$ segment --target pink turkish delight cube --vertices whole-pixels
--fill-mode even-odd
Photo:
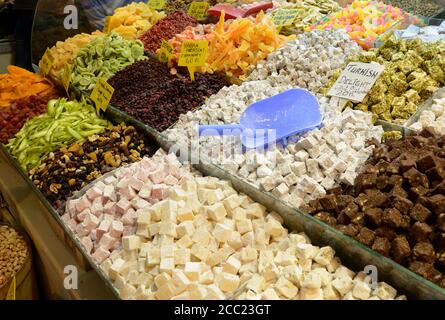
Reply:
[[[100,247],[92,254],[92,258],[97,262],[95,263],[101,264],[110,256],[110,252],[101,247]]]
[[[92,253],[91,252],[93,248],[93,243],[90,237],[86,236],[81,239],[81,243],[82,243],[85,249],[88,253]]]

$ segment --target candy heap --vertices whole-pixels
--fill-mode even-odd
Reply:
[[[259,61],[265,59],[267,55],[284,45],[286,41],[293,38],[279,35],[270,18],[261,13],[256,16],[255,20],[249,18],[235,19],[224,23],[224,15],[221,15],[219,22],[212,30],[206,31],[207,35],[194,36],[195,39],[205,39],[209,41],[209,50],[206,65],[197,69],[203,72],[213,73],[219,71],[224,72],[228,75],[243,78],[248,70],[249,66],[254,65]],[[174,38],[168,41],[175,47],[174,61],[179,59],[181,45],[183,41],[191,38],[180,33]],[[189,29],[183,32],[185,34],[197,34]]]
[[[370,288],[364,273],[356,274],[342,265],[332,248],[312,246],[305,234],[289,233],[282,225],[282,218],[244,195],[238,193],[226,182],[216,178],[191,176],[181,182],[180,186],[169,186],[165,199],[154,204],[149,204],[138,210],[136,234],[129,234],[122,237],[122,250],[113,252],[100,266],[113,281],[122,299],[222,299],[232,298],[241,299],[394,299],[397,295],[396,291],[385,283],[379,283],[375,291]],[[109,242],[101,240],[110,233],[99,228],[101,236],[97,250],[101,250]],[[88,221],[83,224],[95,225]]]
[[[135,234],[138,221],[141,215],[149,206],[162,200],[167,196],[167,187],[177,184],[190,172],[183,168],[174,156],[166,156],[161,150],[152,158],[145,158],[129,166],[118,169],[114,171],[87,188],[79,198],[70,200],[67,204],[66,211],[62,218],[73,231],[77,234],[86,250],[99,265],[115,250],[121,247],[121,237]]]
[[[116,74],[109,82],[115,89],[111,104],[133,117],[147,124],[160,131],[165,130],[175,123],[181,114],[194,110],[200,106],[204,102],[206,98],[217,92],[223,87],[228,84],[224,77],[218,74],[213,75],[196,73],[194,81],[191,81],[188,74],[184,75],[180,74],[174,75],[170,74],[167,66],[155,60],[145,60],[134,63]]]
[[[445,85],[445,74],[443,70],[445,55],[445,42],[441,41],[425,44],[420,39],[410,40],[397,40],[391,36],[380,48],[362,52],[350,61],[377,62],[384,65],[385,69],[367,95],[361,103],[354,103],[350,102],[346,105],[362,111],[370,111],[379,119],[403,123],[415,112],[420,104],[428,98],[441,86]],[[331,79],[331,83],[335,82],[342,70],[338,70],[337,75]]]
[[[398,8],[376,1],[363,1],[356,0],[352,4],[341,11],[330,15],[314,28],[321,29],[345,29],[351,37],[355,41],[364,48],[370,48],[376,40],[378,36],[382,34],[397,22],[410,16],[409,14]]]
[[[300,1],[294,1],[297,3],[292,3],[292,1],[282,3],[278,2],[271,13],[272,18],[280,9],[297,9],[297,14],[291,25],[282,27],[280,32],[287,34],[292,33],[296,34],[303,33],[311,26],[317,23],[326,15],[340,11],[343,8],[334,0],[325,0],[321,1],[311,0],[304,0]]]
[[[375,149],[363,171],[355,180],[354,188],[344,186],[331,190],[328,195],[310,203],[309,212],[324,221],[383,255],[391,258],[431,281],[445,288],[445,194],[445,156],[444,151],[445,137],[432,135],[426,131],[417,135],[409,136],[399,140],[391,140]]]
[[[248,81],[257,80],[267,80],[273,85],[283,85],[290,84],[316,92],[323,87],[324,87],[333,74],[335,70],[342,66],[347,58],[358,53],[360,49],[356,43],[343,31],[339,30],[315,30],[300,35],[297,39],[286,43],[283,47],[268,55],[266,59],[258,62],[256,66],[254,66],[247,79]]]

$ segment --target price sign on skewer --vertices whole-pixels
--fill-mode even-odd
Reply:
[[[47,75],[51,69],[52,68],[53,58],[49,48],[47,48],[40,62],[41,73],[44,75]]]
[[[201,21],[205,19],[207,15],[207,12],[209,5],[207,2],[192,2],[189,7],[188,12],[189,15],[193,17],[199,21]]]
[[[114,88],[110,85],[108,83],[104,78],[99,78],[92,92],[91,97],[96,106],[96,110],[98,114],[100,109],[101,110],[106,111],[108,105],[111,100],[112,96],[114,92]]]
[[[162,40],[160,49],[158,54],[158,58],[161,62],[170,64],[171,59],[173,51],[173,47],[168,41],[164,40]]]
[[[178,63],[178,66],[186,66],[188,69],[192,80],[194,80],[194,71],[195,67],[203,66],[207,60],[208,52],[208,42],[205,40],[189,40],[183,42],[181,48],[181,52]]]
[[[275,26],[280,27],[288,26],[292,25],[292,24],[296,17],[298,13],[298,9],[281,9],[277,10],[272,20],[275,25]]]

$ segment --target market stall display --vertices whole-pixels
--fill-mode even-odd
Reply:
[[[96,113],[94,107],[84,102],[68,101],[64,99],[49,101],[46,112],[27,121],[23,127],[9,142],[6,146],[15,159],[19,162],[25,172],[27,172],[38,165],[43,157],[56,150],[60,147],[75,142],[80,142],[89,136],[103,132],[109,126],[109,122],[99,117]]]
[[[411,40],[397,40],[393,37],[389,37],[381,47],[362,52],[349,61],[376,62],[384,65],[385,69],[363,101],[359,103],[348,102],[347,106],[359,110],[372,112],[375,117],[379,119],[403,124],[413,115],[421,103],[431,96],[437,89],[445,84],[445,77],[442,67],[444,56],[445,42],[439,41],[432,43],[424,43],[418,38]],[[335,82],[341,71],[340,69],[335,76],[331,78],[331,83]]]
[[[355,181],[354,188],[347,191],[346,187],[339,187],[330,191],[328,195],[312,202],[308,209],[316,217],[332,225],[383,255],[391,258],[438,285],[445,287],[444,267],[445,267],[444,226],[445,216],[443,211],[445,207],[444,184],[444,137],[424,132],[398,140],[391,140],[384,144],[377,146],[364,169]]]
[[[354,40],[365,49],[371,48],[376,40],[378,36],[382,34],[396,23],[411,16],[399,8],[388,5],[382,2],[374,1],[361,1],[357,0],[341,11],[330,15],[325,18],[317,25],[313,28],[320,29],[345,29]]]
[[[55,220],[52,226],[84,264],[89,264],[116,296],[122,299],[341,299],[353,300],[404,299],[408,297],[445,298],[445,135],[445,68],[444,23],[417,14],[433,15],[434,7],[430,2],[408,4],[402,1],[358,1],[310,0],[266,1],[244,0],[209,3],[207,17],[197,20],[187,13],[192,0],[160,2],[131,3],[106,18],[104,31],[79,34],[50,46],[41,60],[37,74],[12,66],[0,79],[0,149],[23,177]],[[219,132],[221,136],[199,136],[199,126],[211,125],[234,129],[260,123],[256,113],[250,124],[242,114],[252,104],[290,90],[310,96],[312,108],[305,104],[301,110],[313,110],[320,126],[282,139],[270,138],[264,148],[250,148],[236,132]],[[376,73],[372,83],[359,83],[351,76],[341,76],[347,95],[330,90],[348,63],[379,63],[384,69]],[[382,281],[372,287],[363,267],[370,264],[378,266],[379,277],[399,290]],[[294,126],[307,121],[308,112],[293,121],[291,115],[266,121]],[[21,262],[0,259],[0,288],[11,279],[2,272]],[[269,100],[268,116],[276,114],[279,109]],[[79,101],[66,100],[60,87]],[[348,100],[339,97],[356,96],[360,93],[365,99]],[[5,242],[0,225],[0,252]],[[276,16],[289,20],[283,27]],[[188,162],[199,160],[193,170]]]
[[[142,2],[135,2],[123,7],[116,8],[112,16],[107,17],[104,29],[105,33],[115,32],[122,36],[124,39],[133,40],[139,37],[161,19],[165,17],[164,12],[159,12],[151,7],[149,4]]]
[[[188,74],[180,74],[172,75],[166,65],[150,59],[134,63],[116,74],[109,82],[115,89],[111,104],[129,115],[147,124],[160,131],[165,130],[175,123],[181,114],[192,111],[204,103],[205,99],[214,94],[229,83],[221,74],[195,74],[195,80],[191,81]]]
[[[86,46],[80,50],[74,61],[71,71],[71,85],[81,91],[89,91],[93,89],[99,77],[107,80],[117,72],[137,61],[145,59],[143,43],[138,40],[126,40],[116,33],[111,33],[105,36],[98,37],[93,40]]]
[[[140,160],[145,156],[149,156],[154,153],[155,147],[144,137],[143,133],[132,126],[128,126],[124,124],[119,124],[108,129],[101,133],[88,136],[84,141],[65,146],[51,153],[36,167],[30,170],[29,177],[31,180],[55,208],[64,210],[65,200],[71,197],[75,191],[78,191],[90,183],[104,174],[118,167],[127,165]]]

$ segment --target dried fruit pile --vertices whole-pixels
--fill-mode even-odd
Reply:
[[[400,140],[392,140],[377,147],[360,175],[356,178],[354,187],[351,191],[345,186],[332,189],[328,195],[310,203],[309,212],[322,220],[380,253],[391,258],[431,281],[445,288],[445,136],[436,136],[424,131],[418,135],[409,136]]]
[[[284,45],[286,41],[295,38],[280,35],[269,17],[264,15],[264,13],[259,13],[255,19],[249,18],[245,18],[230,20],[224,23],[224,14],[222,14],[218,23],[214,28],[207,30],[205,35],[195,37],[194,31],[189,29],[169,40],[175,49],[173,61],[178,61],[179,59],[182,41],[191,39],[204,39],[209,41],[209,47],[207,61],[203,67],[196,68],[201,72],[206,73],[223,72],[230,76],[243,78],[251,66],[264,59],[271,53]],[[192,37],[188,36],[191,32]]]
[[[172,38],[177,34],[183,32],[187,26],[196,26],[198,22],[194,18],[190,16],[186,13],[181,11],[177,11],[164,18],[159,21],[151,28],[139,38],[144,44],[145,50],[155,54],[158,49],[160,48],[162,40],[168,40]]]
[[[159,12],[152,8],[151,8],[149,4],[141,2],[137,3],[135,2],[126,6],[115,9],[114,14],[107,18],[104,32],[115,32],[119,34],[124,38],[130,40],[136,39],[153,26],[157,22],[165,16],[164,12]]]
[[[46,111],[48,102],[52,99],[57,99],[60,95],[54,94],[43,95],[33,96],[15,101],[10,107],[0,109],[0,143],[6,144],[23,126],[27,120],[43,113]]]
[[[2,108],[9,107],[14,101],[32,96],[33,95],[42,95],[54,93],[54,85],[46,79],[36,74],[15,66],[9,65],[8,68],[8,74],[0,74],[0,109]]]
[[[141,132],[137,131],[134,127],[121,124],[113,127],[100,134],[89,136],[83,143],[75,143],[69,146],[65,146],[51,154],[37,167],[29,172],[29,176],[31,180],[42,192],[52,204],[56,208],[62,208],[66,200],[76,191],[81,189],[89,183],[115,168],[140,160],[144,156],[153,154],[155,150],[155,146],[148,141]]]
[[[28,120],[20,131],[8,143],[7,147],[14,158],[16,158],[22,167],[27,172],[38,164],[42,157],[64,145],[83,140],[88,136],[102,132],[108,127],[109,122],[98,117],[93,106],[89,105],[84,102],[68,101],[64,99],[58,100],[51,100],[48,105],[46,113]]]
[[[64,70],[65,66],[72,64],[80,49],[84,47],[92,41],[96,37],[104,35],[100,31],[96,31],[91,34],[82,33],[66,39],[65,41],[58,41],[55,46],[49,49],[49,53],[52,58],[52,62],[48,71],[46,64],[38,63],[42,73],[49,76],[52,80],[57,82],[57,83],[61,84]]]
[[[195,81],[191,81],[188,74],[180,74],[174,75],[170,74],[167,66],[157,61],[149,60],[144,60],[133,64],[115,75],[109,82],[115,89],[111,104],[135,118],[147,124],[160,131],[167,129],[176,122],[180,115],[193,110],[203,104],[206,98],[216,93],[223,87],[228,84],[224,77],[218,74],[210,75],[195,73]]]
[[[79,90],[88,91],[93,89],[98,77],[108,79],[117,72],[136,61],[145,59],[143,44],[138,40],[126,40],[116,33],[112,33],[105,36],[99,37],[94,40],[80,51],[76,58],[71,71],[71,84]]]

